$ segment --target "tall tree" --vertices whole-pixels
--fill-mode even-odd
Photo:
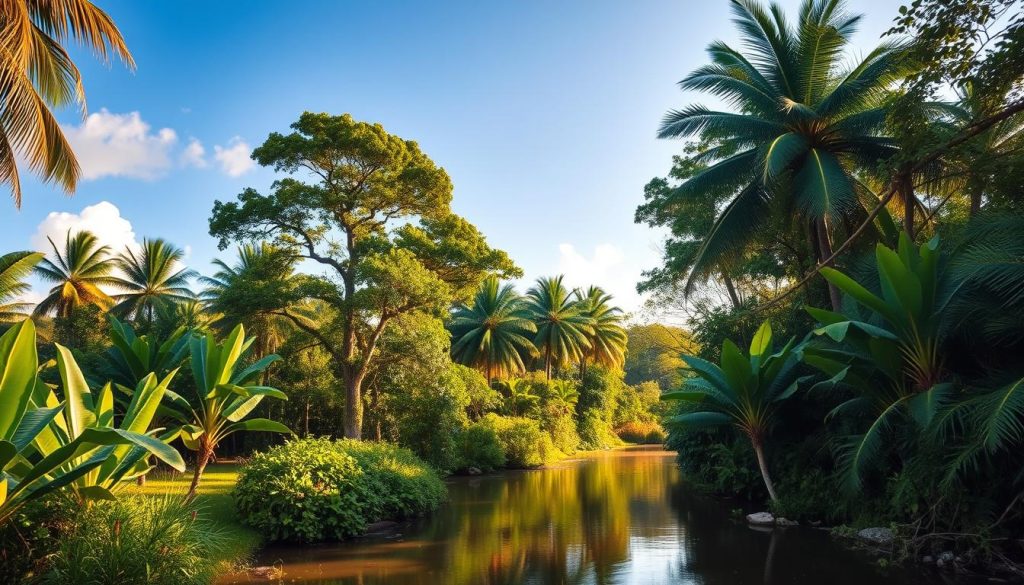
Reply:
[[[754,0],[732,0],[733,13],[746,51],[737,50],[719,41],[707,47],[712,63],[699,68],[679,83],[683,89],[707,92],[733,106],[735,111],[715,111],[698,104],[667,113],[659,132],[661,138],[699,137],[719,144],[695,156],[709,166],[676,188],[673,198],[723,197],[725,203],[693,258],[688,284],[708,275],[742,252],[770,219],[797,218],[798,231],[810,230],[815,258],[820,261],[832,256],[832,237],[844,222],[864,215],[864,202],[875,198],[857,179],[857,170],[871,169],[897,152],[892,140],[882,134],[887,117],[886,91],[904,72],[901,47],[894,43],[883,43],[847,69],[840,67],[860,17],[845,14],[841,0],[805,0],[799,9],[795,26],[787,20],[782,8],[773,4],[769,10]],[[840,294],[831,286],[832,305],[839,307]]]
[[[40,0],[6,0],[0,7],[0,142],[0,180],[10,186],[15,205],[20,208],[22,192],[17,163],[20,158],[45,182],[55,182],[69,193],[73,192],[79,175],[78,163],[51,109],[75,104],[85,111],[85,96],[80,73],[64,46],[71,39],[91,49],[106,64],[113,53],[131,69],[134,63],[120,32],[110,17],[87,0],[48,1]]]
[[[116,313],[149,324],[153,323],[159,309],[193,299],[194,295],[188,286],[189,280],[198,274],[183,266],[184,251],[162,239],[145,239],[139,252],[128,248],[115,261],[122,274],[113,281],[123,291],[114,296],[117,303],[112,310]]]
[[[505,376],[525,370],[524,356],[528,358],[537,351],[531,342],[537,328],[530,319],[531,315],[523,300],[515,291],[511,284],[501,285],[498,279],[492,276],[484,279],[471,303],[462,304],[454,312],[449,326],[452,336],[452,356],[456,362],[482,369],[490,385],[495,375]]]
[[[585,375],[588,360],[601,365],[614,368],[623,368],[627,343],[627,335],[623,323],[622,309],[611,304],[613,297],[598,286],[590,286],[585,293],[579,289],[575,292],[583,313],[592,320],[592,330],[587,336],[590,348],[584,351],[580,361],[581,375]]]
[[[273,133],[252,155],[258,163],[292,175],[275,181],[268,195],[246,188],[235,203],[216,201],[209,227],[223,249],[232,240],[274,240],[276,245],[290,248],[297,255],[322,265],[326,274],[309,275],[302,294],[324,300],[337,316],[315,327],[288,314],[295,324],[317,339],[332,356],[332,366],[346,388],[344,435],[355,439],[361,437],[363,413],[362,387],[382,334],[397,316],[415,311],[438,312],[468,297],[485,275],[517,276],[519,271],[504,252],[490,248],[476,228],[450,211],[452,185],[447,173],[422,152],[417,143],[391,135],[381,125],[358,122],[348,115],[336,116],[306,112],[293,125],[291,134]],[[417,222],[396,226],[402,220]]]
[[[576,300],[575,296],[563,283],[564,275],[550,278],[545,277],[537,280],[535,285],[527,291],[527,305],[537,329],[534,339],[534,344],[543,359],[545,375],[550,381],[553,368],[580,361],[586,352],[591,350],[590,337],[593,333],[594,320],[586,313],[586,308]]]
[[[113,299],[99,287],[104,286],[114,286],[118,283],[111,275],[116,265],[109,254],[109,247],[100,245],[96,236],[86,230],[73,234],[70,230],[66,235],[63,254],[51,238],[47,237],[55,257],[43,259],[36,268],[36,273],[44,280],[55,284],[34,310],[35,315],[54,314],[59,317],[69,317],[75,309],[85,305],[96,305],[103,309],[109,309],[113,304]]]
[[[42,253],[23,251],[21,252],[14,252],[0,256],[0,323],[8,323],[24,317],[31,307],[29,303],[20,300],[21,295],[28,291],[30,287],[23,279],[31,274],[35,265],[43,258]]]

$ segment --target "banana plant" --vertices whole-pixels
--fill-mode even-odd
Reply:
[[[180,366],[188,355],[189,348],[188,344],[189,338],[184,327],[179,328],[170,334],[166,340],[161,340],[155,335],[147,335],[137,336],[132,327],[109,315],[111,347],[106,353],[107,368],[114,382],[129,387],[134,387],[151,373],[159,377],[163,377]]]
[[[696,376],[687,379],[679,390],[668,392],[662,395],[662,400],[677,400],[693,404],[695,410],[669,418],[665,423],[686,428],[699,429],[732,424],[748,437],[754,450],[765,486],[773,502],[778,500],[764,454],[764,446],[774,424],[779,404],[794,395],[802,382],[808,380],[811,376],[798,376],[803,344],[796,344],[792,337],[779,351],[775,352],[770,323],[765,320],[754,336],[746,355],[730,339],[723,342],[720,366],[694,356],[686,355],[680,356]]]
[[[953,385],[943,382],[943,308],[952,296],[944,290],[940,267],[939,238],[917,246],[903,233],[895,250],[880,244],[876,247],[877,294],[842,272],[827,267],[820,270],[824,277],[854,301],[845,314],[814,308],[806,309],[821,325],[813,331],[821,339],[805,349],[805,362],[831,376],[828,384],[848,386],[858,395],[836,407],[828,416],[853,416],[857,413],[867,413],[870,423],[864,433],[851,438],[840,451],[840,462],[845,466],[847,487],[859,490],[863,473],[877,458],[886,436],[895,427],[908,424],[927,427],[953,393]]]
[[[62,470],[69,471],[95,460],[102,462],[67,485],[77,500],[84,504],[99,499],[114,499],[113,493],[122,482],[145,475],[152,468],[147,461],[151,454],[180,472],[185,466],[179,452],[168,444],[178,433],[174,431],[155,436],[165,429],[150,429],[153,419],[176,372],[172,371],[160,381],[152,372],[139,381],[119,425],[115,421],[113,384],[107,382],[95,396],[90,390],[81,371],[69,349],[57,344],[57,364],[66,405],[33,439],[32,445],[41,456],[46,457],[71,444],[86,433],[97,430],[112,433],[125,438],[126,442],[102,446],[81,453],[61,466]],[[36,405],[53,408],[61,404],[53,390],[42,384],[37,384],[31,402]]]
[[[241,367],[240,360],[255,338],[245,338],[244,325],[238,324],[222,343],[217,343],[211,334],[191,338],[189,344],[191,365],[196,391],[191,401],[173,392],[167,392],[171,399],[167,413],[182,423],[181,437],[186,447],[196,452],[196,464],[192,481],[187,497],[194,497],[206,466],[215,455],[216,447],[228,436],[239,431],[263,431],[281,433],[292,433],[284,424],[264,418],[245,419],[265,397],[287,400],[286,395],[278,389],[253,383],[268,366],[278,359],[277,355],[269,355],[245,367]]]
[[[164,450],[166,445],[148,436],[128,430],[95,426],[95,412],[89,412],[85,401],[74,388],[64,387],[65,401],[45,404],[51,390],[40,380],[35,327],[29,319],[12,327],[0,337],[0,523],[5,522],[24,504],[70,484],[104,465],[110,455],[106,448],[117,446],[139,447],[163,454],[171,465],[183,471],[184,461]],[[70,417],[74,428],[73,437],[53,449],[37,452],[37,439],[56,422],[58,416]],[[66,372],[74,359],[64,350],[61,357]]]

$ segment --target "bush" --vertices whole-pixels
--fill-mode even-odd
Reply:
[[[578,423],[579,435],[581,441],[580,450],[595,450],[608,449],[619,445],[623,442],[613,433],[610,425],[598,409],[587,409]]]
[[[14,513],[11,518],[0,526],[0,583],[15,583],[32,582],[32,577],[38,576],[40,569],[45,567],[45,560],[58,550],[61,536],[71,530],[74,525],[73,520],[78,510],[78,503],[65,493],[57,492],[39,500],[31,501]]]
[[[206,519],[201,508],[183,503],[180,495],[168,495],[163,497],[143,496],[123,497],[115,501],[100,502],[79,512],[75,526],[61,542],[58,551],[50,558],[50,570],[44,578],[47,583],[77,585],[123,583],[154,585],[185,585],[210,583],[217,574],[219,554],[227,544],[226,534]]]
[[[371,500],[374,496],[369,489],[369,483],[356,459],[325,438],[291,441],[256,455],[241,470],[234,491],[234,498],[242,519],[270,541],[287,540],[309,542],[344,539],[364,532]]]
[[[395,520],[421,516],[438,508],[446,497],[446,487],[436,472],[410,450],[393,444],[350,440],[338,441],[335,446],[353,457],[362,469],[370,485],[371,493],[379,496],[372,501],[371,521],[386,519]]]
[[[666,436],[665,432],[659,424],[655,422],[629,421],[616,428],[615,432],[618,437],[626,442],[638,444],[661,444],[665,442]]]
[[[315,438],[292,441],[255,455],[241,471],[234,492],[236,504],[244,521],[261,532],[266,539],[308,542],[340,540],[364,533],[367,524],[385,519],[397,519],[420,515],[436,508],[444,498],[446,489],[434,470],[408,450],[389,444]]]
[[[522,417],[507,417],[493,414],[489,414],[482,419],[482,423],[492,429],[496,434],[506,458],[506,466],[512,468],[527,468],[540,466],[547,462],[554,454],[554,449],[550,445],[551,438],[540,429],[539,423],[535,420]],[[547,443],[543,442],[546,437]]]
[[[484,472],[489,472],[505,466],[506,462],[505,452],[493,427],[482,421],[472,424],[463,431],[459,437],[461,458],[460,469],[465,470],[471,468],[476,468]]]
[[[554,447],[561,452],[567,455],[575,454],[578,450],[580,442],[580,438],[577,432],[575,422],[571,416],[559,416],[550,422],[550,434]]]

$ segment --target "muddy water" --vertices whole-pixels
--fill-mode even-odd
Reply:
[[[843,548],[822,531],[804,527],[770,530],[754,529],[732,520],[729,505],[692,493],[682,481],[672,454],[656,448],[636,448],[596,454],[543,469],[450,480],[450,501],[432,517],[396,527],[387,533],[342,544],[295,547],[269,547],[258,553],[257,564],[279,566],[283,583],[383,585],[613,584],[774,585],[919,585],[944,582],[937,573],[881,568],[861,554]],[[250,576],[232,576],[223,582],[259,582]]]

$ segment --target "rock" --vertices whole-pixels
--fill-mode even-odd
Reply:
[[[482,472],[479,468],[475,467],[469,467],[465,470],[467,474],[473,476],[480,475],[483,473]]]
[[[399,525],[397,522],[386,520],[368,524],[363,536],[379,535],[391,533]]]
[[[921,562],[927,564],[931,564],[935,562],[935,560],[931,555],[927,555],[923,557],[922,556]]]
[[[783,517],[775,519],[775,523],[777,526],[784,527],[798,526],[799,522],[797,521],[789,520]]]
[[[775,517],[769,512],[759,512],[746,515],[746,519],[749,524],[757,526],[770,526],[775,524]]]
[[[940,568],[953,568],[955,557],[953,553],[949,551],[946,551],[940,554],[936,562],[936,566]]]
[[[894,536],[891,529],[883,527],[873,527],[860,530],[857,534],[857,537],[862,540],[876,544],[887,544],[893,541]]]

